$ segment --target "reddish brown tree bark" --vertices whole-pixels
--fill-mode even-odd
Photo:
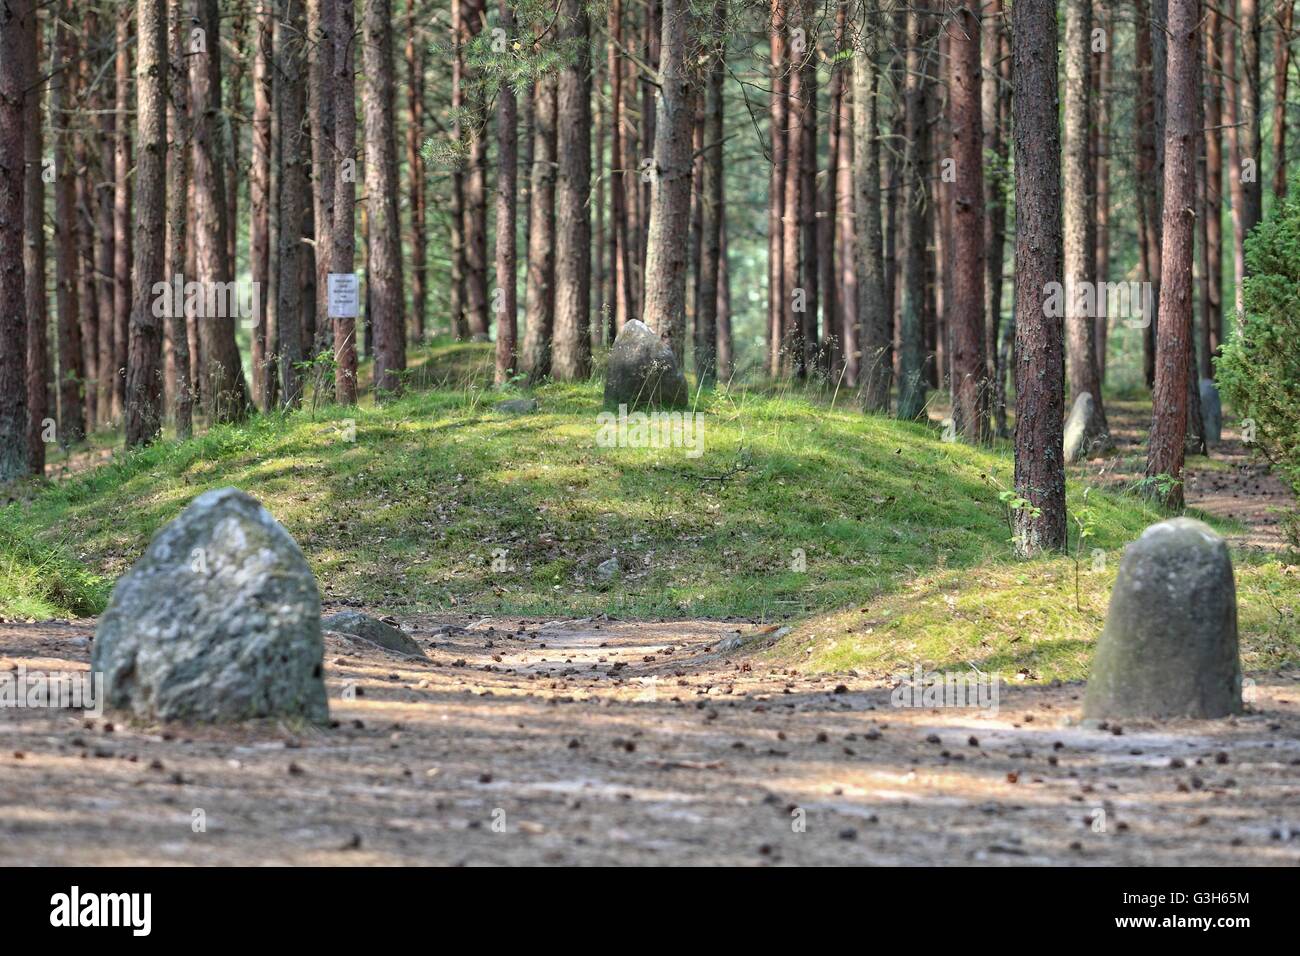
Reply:
[[[1159,330],[1152,425],[1145,472],[1149,478],[1167,478],[1152,485],[1152,492],[1171,508],[1181,508],[1183,501],[1182,476],[1188,417],[1188,380],[1192,326],[1192,266],[1196,171],[1196,101],[1199,95],[1197,82],[1197,0],[1170,0],[1166,94],[1164,239]]]
[[[534,127],[525,305],[525,338],[521,366],[535,383],[549,374],[554,314],[555,191],[556,173],[556,76],[547,75],[539,78],[534,87]]]
[[[328,15],[324,17],[333,45],[335,121],[335,209],[330,235],[329,264],[332,273],[350,273],[354,270],[355,250],[356,137],[354,6],[346,0],[324,0],[328,5]],[[336,402],[346,405],[356,404],[357,396],[357,344],[354,318],[333,318]]]
[[[374,332],[374,387],[377,398],[400,394],[406,365],[404,294],[400,223],[397,205],[400,185],[397,173],[394,82],[394,61],[391,0],[364,0],[364,68],[367,80],[364,108],[365,117],[367,213],[369,226],[368,262],[369,312]]]
[[[170,0],[168,15],[169,43],[168,121],[170,141],[166,167],[166,258],[165,279],[172,280],[185,272],[187,249],[187,223],[190,139],[188,109],[188,70],[186,59],[189,36],[184,9],[184,0]],[[189,347],[186,312],[182,303],[173,303],[169,322],[175,383],[173,389],[174,421],[177,437],[182,440],[191,437],[193,400],[191,358]]]
[[[26,75],[24,94],[24,138],[26,158],[22,221],[24,229],[23,263],[27,333],[26,338],[27,350],[26,367],[28,464],[32,475],[44,475],[46,425],[49,415],[49,350],[47,324],[48,308],[46,289],[46,248],[44,226],[44,160],[41,99],[45,86],[40,60],[41,23],[37,7],[24,25],[24,67]]]
[[[226,157],[217,123],[221,110],[221,79],[219,14],[216,0],[197,0],[199,24],[204,31],[204,51],[192,51],[190,58],[191,99],[193,114],[193,168],[196,264],[199,280],[206,283],[227,283],[231,281],[227,234],[230,226],[225,195]],[[251,405],[234,332],[236,317],[205,316],[197,322],[205,377],[203,399],[212,423],[244,419]]]
[[[1016,551],[1026,557],[1063,549],[1067,538],[1063,457],[1063,345],[1061,324],[1046,315],[1046,301],[1053,284],[1062,282],[1062,251],[1057,59],[1057,21],[1055,0],[1016,0],[1012,6],[1013,70],[1016,81],[1013,114],[1016,184],[1016,365],[1015,492],[1029,504],[1012,512]]]
[[[55,8],[54,39],[55,54],[50,82],[50,116],[56,173],[55,188],[55,241],[56,303],[58,315],[58,385],[59,431],[61,441],[71,444],[81,440],[85,433],[84,399],[83,392],[86,376],[81,330],[79,257],[77,242],[78,216],[76,205],[76,166],[74,137],[70,121],[76,93],[78,51],[76,39],[67,21],[69,3],[62,2]]]
[[[500,303],[497,319],[495,383],[499,387],[509,382],[518,364],[517,359],[516,223],[517,215],[517,105],[514,89],[506,81],[497,92],[497,132],[498,166],[496,208],[495,266],[497,293]],[[499,25],[510,41],[515,28],[513,11],[507,0],[499,0]]]
[[[12,0],[0,5],[0,482],[9,482],[29,472],[27,390],[26,386],[27,332],[23,254],[24,241],[25,133],[26,46],[28,33],[35,30],[35,12],[31,0]]]
[[[555,295],[552,373],[560,380],[584,380],[590,371],[591,227],[589,203],[591,168],[591,66],[588,17],[583,0],[560,0],[560,36],[574,51],[572,60],[559,74],[557,89],[557,147]],[[647,265],[647,285],[652,270]]]
[[[125,397],[125,434],[128,448],[153,442],[161,432],[163,414],[162,391],[162,319],[154,313],[155,283],[165,283],[166,195],[165,167],[167,150],[166,112],[168,68],[165,0],[137,0],[137,99],[136,212],[134,244],[134,288],[131,311]]]
[[[988,441],[989,384],[984,332],[984,290],[985,270],[983,140],[981,109],[981,25],[978,7],[968,4],[953,4],[948,23],[949,63],[948,111],[956,175],[947,192],[951,201],[953,230],[949,247],[951,257],[945,268],[951,273],[952,300],[948,304],[952,354],[953,415],[956,429],[970,442]]]

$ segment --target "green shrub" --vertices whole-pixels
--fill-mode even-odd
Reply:
[[[1257,445],[1293,489],[1300,488],[1300,202],[1288,198],[1271,218],[1260,224],[1247,241],[1247,261],[1250,273],[1244,285],[1245,314],[1238,327],[1229,333],[1220,358],[1216,362],[1220,389],[1244,420],[1253,420]]]

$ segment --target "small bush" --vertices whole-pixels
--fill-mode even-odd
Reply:
[[[1300,488],[1300,347],[1300,217],[1300,201],[1286,200],[1274,216],[1261,224],[1247,240],[1247,261],[1251,272],[1244,285],[1245,313],[1238,327],[1231,333],[1216,364],[1220,388],[1244,420],[1253,420],[1257,445],[1293,489]]]

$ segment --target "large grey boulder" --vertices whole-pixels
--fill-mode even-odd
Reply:
[[[92,655],[92,670],[103,673],[108,704],[146,719],[219,722],[266,717],[295,717],[323,723],[329,718],[324,680],[319,591],[303,554],[288,532],[252,497],[233,487],[202,493],[156,535],[138,562],[119,580],[97,628]]]
[[[618,334],[609,355],[604,395],[605,406],[613,410],[624,404],[630,409],[641,407],[685,407],[689,401],[689,392],[684,374],[678,365],[670,346],[640,320],[628,320]]]
[[[1151,525],[1125,550],[1111,599],[1104,631],[1098,640],[1084,702],[1084,718],[1218,718],[1242,711],[1235,589],[1231,559],[1225,541],[1203,522],[1181,517]]]
[[[1212,379],[1202,378],[1199,382],[1199,393],[1203,425],[1207,444],[1217,444],[1221,442],[1222,422],[1222,408],[1220,396],[1216,384]]]
[[[1089,393],[1083,392],[1076,397],[1064,427],[1064,459],[1066,463],[1075,463],[1105,450],[1111,446],[1109,436],[1102,427],[1093,396]]]
[[[359,639],[402,654],[419,657],[425,657],[424,651],[417,642],[398,627],[355,610],[344,610],[323,619],[322,625],[325,630],[339,633],[347,637]]]

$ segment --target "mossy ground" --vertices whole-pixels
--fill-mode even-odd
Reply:
[[[683,448],[601,448],[596,441],[602,395],[598,383],[547,384],[532,392],[542,406],[536,415],[510,416],[493,411],[502,394],[485,387],[491,346],[438,344],[415,357],[408,396],[385,406],[322,406],[213,429],[185,443],[166,441],[53,484],[29,487],[0,514],[0,615],[39,617],[94,613],[157,529],[203,490],[233,484],[257,496],[300,542],[328,598],[359,600],[369,607],[394,611],[459,610],[487,615],[733,618],[798,623],[769,656],[805,668],[892,672],[912,666],[968,666],[1043,679],[1083,677],[1123,546],[1160,515],[1139,493],[1114,488],[1089,492],[1092,533],[1082,552],[1077,607],[1073,558],[1014,559],[1000,489],[1011,484],[1012,462],[1006,443],[984,450],[942,441],[937,428],[861,414],[849,395],[733,387],[700,397],[704,453],[688,458]],[[1295,570],[1275,558],[1256,557],[1238,563],[1246,667],[1274,667],[1300,654],[1294,616]],[[596,566],[615,555],[624,569],[612,586],[596,577]],[[1077,509],[1085,489],[1071,482],[1069,501]]]

